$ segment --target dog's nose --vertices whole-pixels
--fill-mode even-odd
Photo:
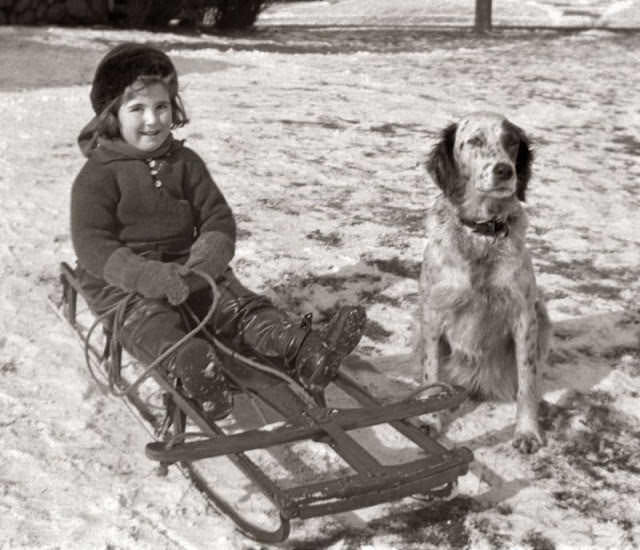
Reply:
[[[509,164],[501,162],[496,164],[493,168],[493,172],[497,179],[502,181],[510,179],[514,173],[512,166]]]

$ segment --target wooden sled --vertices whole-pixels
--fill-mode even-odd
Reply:
[[[437,387],[435,396],[383,404],[342,371],[332,383],[357,405],[350,408],[332,408],[313,402],[293,380],[278,373],[278,364],[262,365],[255,359],[241,355],[213,335],[205,333],[224,361],[224,371],[234,391],[260,403],[262,408],[279,421],[236,433],[226,433],[219,422],[208,422],[197,405],[180,390],[180,382],[159,366],[145,372],[145,376],[154,381],[164,393],[164,416],[160,421],[140,396],[137,387],[139,380],[133,383],[120,376],[122,351],[107,330],[105,351],[99,351],[90,340],[91,333],[77,321],[77,298],[81,290],[72,268],[62,262],[60,275],[63,289],[62,312],[65,319],[85,343],[86,358],[110,376],[113,392],[125,397],[143,419],[154,427],[156,439],[145,446],[146,456],[164,468],[177,462],[194,484],[215,507],[231,519],[244,534],[257,541],[270,543],[281,542],[290,535],[290,520],[334,514],[397,500],[410,495],[442,497],[449,494],[458,477],[467,473],[472,454],[467,448],[447,449],[409,419],[420,415],[457,407],[466,397],[461,388]],[[306,440],[327,445],[348,465],[348,472],[326,479],[309,481],[289,488],[273,478],[247,454],[253,451]],[[199,467],[202,460],[226,456],[257,488],[271,503],[278,518],[276,528],[268,529],[247,518],[211,485]],[[400,464],[384,465],[352,435],[352,430],[388,424],[419,448],[419,458]],[[186,429],[189,423],[198,427],[199,433],[194,436]]]

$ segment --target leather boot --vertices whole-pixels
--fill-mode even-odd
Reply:
[[[194,339],[190,341],[176,353],[174,362],[176,373],[180,379],[186,394],[198,404],[206,420],[210,422],[222,419],[229,415],[233,408],[233,395],[228,386],[221,367],[221,362],[212,346],[203,340]]]
[[[325,388],[336,375],[343,359],[354,350],[361,339],[366,322],[366,313],[364,308],[360,306],[342,307],[333,317],[324,331],[320,332],[313,330],[308,333],[299,347],[295,359],[295,375],[304,388],[315,397],[320,399]]]

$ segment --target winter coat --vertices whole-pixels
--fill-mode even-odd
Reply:
[[[220,190],[211,177],[202,159],[192,150],[170,136],[161,147],[145,156],[120,140],[99,140],[99,145],[88,153],[88,159],[73,183],[71,198],[71,236],[80,269],[88,274],[95,294],[103,286],[111,285],[125,291],[135,291],[137,280],[149,259],[184,263],[207,272],[215,278],[224,272],[235,251],[236,227],[232,212]]]

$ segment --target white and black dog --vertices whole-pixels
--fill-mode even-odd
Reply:
[[[473,394],[491,398],[516,399],[518,407],[513,445],[522,452],[535,452],[543,443],[538,421],[539,377],[548,354],[551,326],[545,304],[539,295],[531,260],[525,244],[527,217],[522,205],[530,178],[533,155],[529,140],[523,130],[499,114],[480,112],[468,115],[443,130],[427,161],[428,172],[442,192],[426,215],[426,244],[420,278],[420,303],[418,352],[425,378],[431,382],[443,381],[464,386]]]

